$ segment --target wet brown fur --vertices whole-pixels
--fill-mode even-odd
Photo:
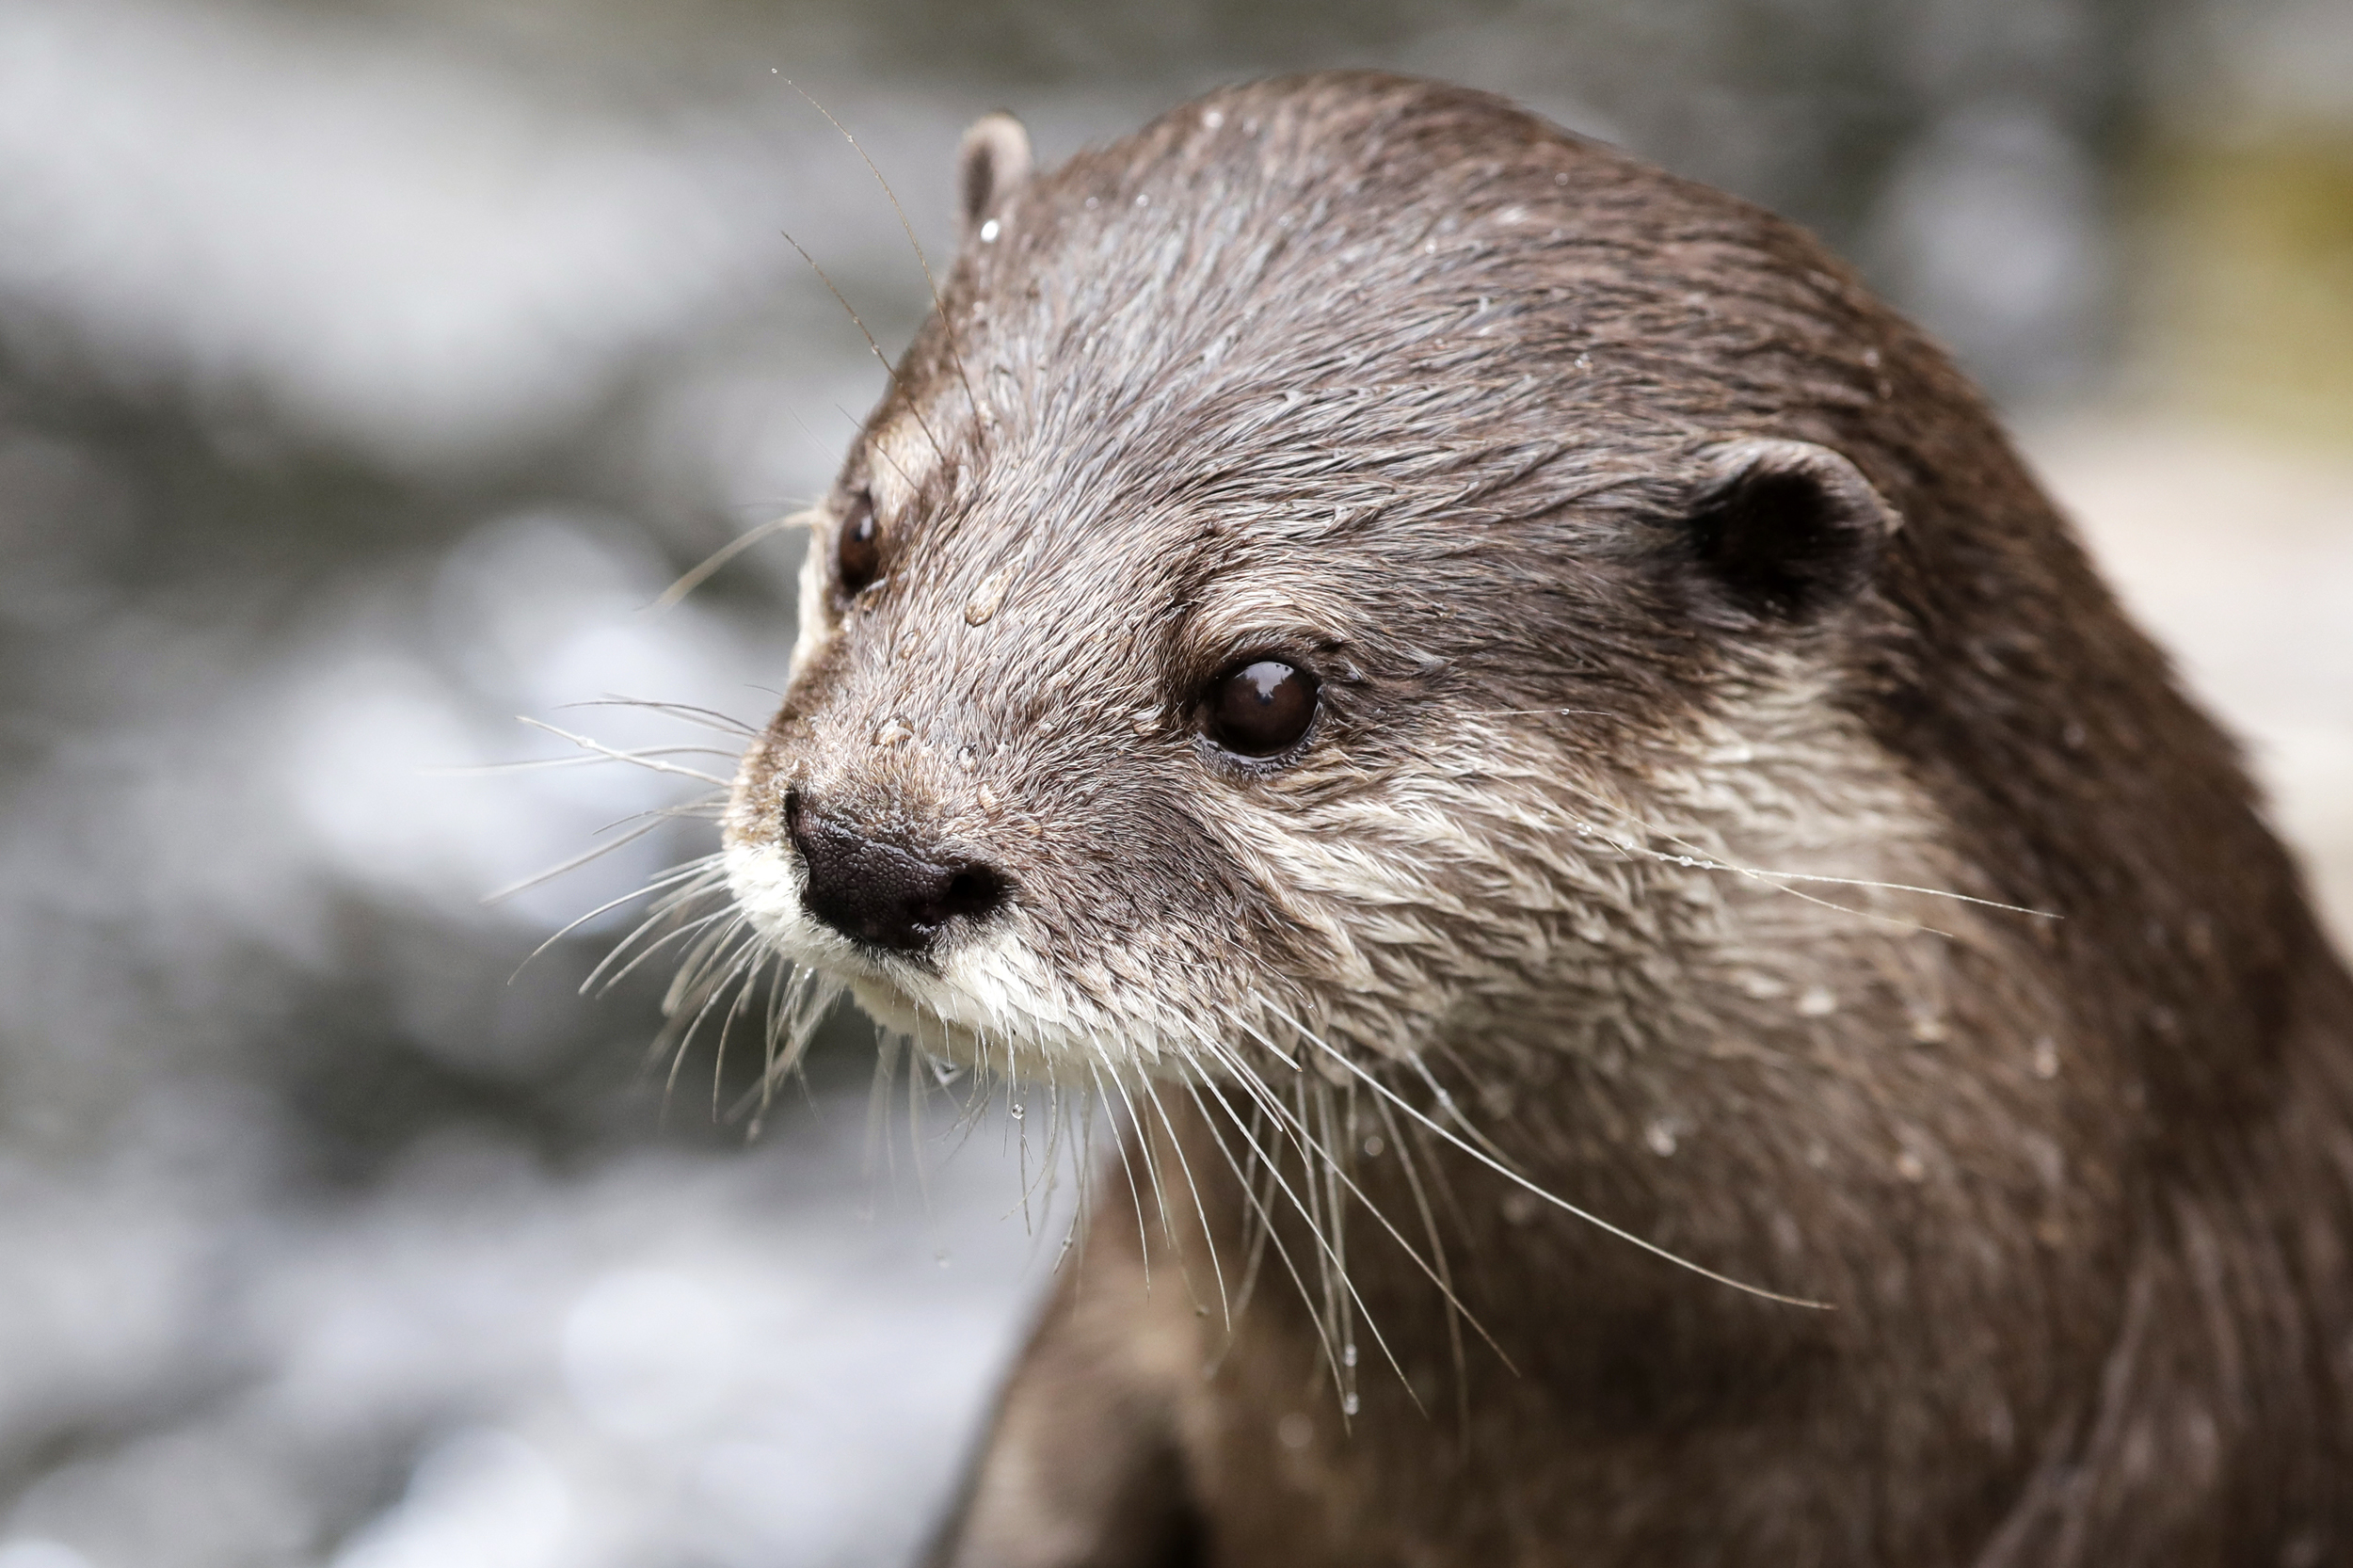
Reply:
[[[973,203],[980,220],[841,483],[883,497],[887,581],[848,601],[815,578],[788,702],[738,784],[730,845],[776,856],[782,792],[799,787],[887,837],[990,857],[1017,888],[1010,929],[1121,1081],[1162,1086],[1130,1156],[1167,1177],[1144,1248],[1116,1176],[1014,1378],[938,1560],[955,1564],[2312,1564],[2353,1560],[2353,992],[2227,743],[2122,614],[1981,401],[1943,355],[1794,227],[1468,90],[1335,72],[1226,90]],[[1342,1413],[1306,1218],[1271,1202],[1300,1290],[1273,1260],[1227,1324],[1255,1216],[1235,1172],[1241,1129],[1198,1085],[1242,1071],[1343,1117],[1359,1410]],[[1830,584],[1794,609],[1726,584],[1691,549],[1729,441],[1804,441],[1848,459],[1894,516],[1818,549]],[[1241,768],[1205,752],[1188,703],[1225,660],[1268,648],[1316,665],[1324,712],[1297,760]],[[1721,1274],[1833,1304],[1825,1313],[1742,1295],[1534,1201],[1370,1088],[1452,1126],[1411,1052],[1533,1183]],[[793,956],[917,997],[982,940],[894,968],[781,924]],[[2056,916],[1675,865],[1697,834],[1710,860],[1931,887]],[[1747,767],[1716,745],[1724,730],[1791,737]],[[1030,1048],[1003,1021],[959,1037],[968,1056]],[[1185,1017],[1222,1036],[1234,1060],[1185,1054]],[[1452,1316],[1430,1269],[1442,1266],[1476,1326]],[[1285,1180],[1318,1180],[1293,1140]]]

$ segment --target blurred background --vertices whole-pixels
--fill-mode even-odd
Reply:
[[[894,350],[928,299],[898,219],[856,154],[787,80],[824,102],[885,170],[936,264],[948,254],[949,156],[966,121],[1009,105],[1052,159],[1221,81],[1312,65],[1379,64],[1482,85],[1813,225],[1990,385],[2130,599],[2243,736],[2342,933],[2353,930],[2353,21],[2341,0],[1172,0],[1134,8],[1062,0],[0,0],[0,1568],[753,1568],[903,1561],[938,1505],[1060,1237],[1021,1204],[1042,1156],[992,1116],[952,1154],[936,1120],[877,1141],[867,1121],[870,1039],[848,1018],[759,1140],[713,1111],[750,1079],[694,1053],[665,1106],[655,961],[600,999],[576,993],[633,912],[573,920],[711,843],[702,824],[668,823],[575,873],[492,904],[483,895],[574,856],[704,786],[625,764],[482,773],[488,763],[584,754],[519,714],[618,747],[733,747],[688,715],[600,701],[655,698],[760,722],[782,678],[797,539],[763,538],[674,609],[655,600],[718,547],[820,493],[882,373],[783,233],[808,247]]]

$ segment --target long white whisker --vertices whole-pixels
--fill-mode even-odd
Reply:
[[[1155,1206],[1188,1295],[1198,1306],[1199,1294],[1193,1286],[1183,1248],[1178,1244],[1171,1224],[1165,1180],[1152,1146],[1151,1125],[1141,1117],[1124,1081],[1114,1073],[1112,1080],[1127,1110],[1130,1124],[1135,1128],[1139,1147],[1155,1197]],[[1144,1085],[1148,1097],[1150,1093],[1148,1079]]]
[[[2041,919],[2061,919],[2060,914],[1945,889],[1866,879],[1769,870],[1721,859],[1668,828],[1648,822],[1573,780],[1561,780],[1564,786],[1608,815],[1623,819],[1630,826],[1677,845],[1687,854],[1675,855],[1653,849],[1600,824],[1569,813],[1567,819],[1573,826],[1623,853],[1647,857],[1660,862],[1725,872],[1775,886],[1791,881],[1913,893]],[[1839,911],[1904,926],[1913,924],[1891,917],[1815,900]]]
[[[1514,1376],[1518,1370],[1507,1353],[1462,1305],[1453,1291],[1450,1269],[1442,1236],[1413,1156],[1397,1125],[1393,1110],[1385,1100],[1373,1099],[1389,1144],[1401,1164],[1431,1248],[1434,1273],[1447,1308],[1447,1326],[1450,1359],[1455,1377],[1457,1416],[1465,1443],[1470,1433],[1467,1366],[1461,1327],[1466,1318]]]
[[[1446,1271],[1442,1247],[1438,1242],[1436,1229],[1425,1207],[1425,1222],[1431,1224],[1431,1240],[1439,1252],[1434,1265],[1419,1252],[1326,1151],[1319,1148],[1314,1151],[1414,1263],[1439,1288],[1451,1313],[1460,1313],[1510,1367],[1510,1359],[1476,1317],[1457,1297]],[[1239,1064],[1228,1051],[1220,1057],[1233,1071]],[[1263,1040],[1261,1032],[1244,1022],[1241,1026],[1257,1038]],[[1422,1201],[1417,1179],[1413,1184],[1417,1202]]]
[[[501,888],[482,897],[481,904],[486,906],[493,905],[588,864],[653,832],[664,824],[660,820],[641,824],[623,836],[569,858],[552,868]]]
[[[757,740],[761,732],[758,728],[719,711],[697,705],[660,699],[633,697],[608,692],[603,697],[561,704],[559,712],[579,708],[614,707],[640,709],[687,720],[703,728],[750,740]]]
[[[611,746],[527,715],[518,715],[518,721],[527,726],[552,734],[599,756],[633,764],[654,772],[693,778],[723,790],[731,788],[731,780],[692,769],[670,764],[640,754]]]
[[[735,557],[759,540],[795,527],[808,527],[818,515],[813,507],[768,520],[741,534],[706,558],[701,564],[683,574],[660,595],[648,608],[662,612],[672,608]]]
[[[1148,1296],[1151,1286],[1147,1224],[1128,1151],[1129,1138],[1120,1136],[1115,1144],[1119,1160],[1131,1194],[1137,1223],[1144,1286]],[[1106,1096],[1099,1058],[1090,1058],[1090,1072],[1095,1078],[1098,1096]],[[1130,1106],[1129,1126],[1134,1127],[1134,1116]]]
[[[598,965],[582,984],[581,994],[613,987],[655,953],[730,916],[735,906],[724,903],[711,912],[680,924],[646,944],[643,949],[617,968],[610,968],[646,931],[679,913],[673,906],[656,910]],[[674,979],[670,994],[679,994],[678,981]],[[680,977],[688,972],[682,966]]]
[[[1783,1294],[1734,1279],[1677,1255],[1559,1197],[1436,1123],[1342,1053],[1287,1016],[1282,1014],[1303,1035],[1406,1113],[1464,1152],[1537,1197],[1612,1235],[1681,1268],[1744,1293],[1786,1304],[1818,1310],[1835,1310],[1833,1304]]]
[[[599,754],[533,759],[522,759],[492,763],[452,765],[426,765],[416,770],[421,776],[432,777],[465,777],[499,776],[519,773],[604,766],[615,760]],[[732,760],[739,754],[715,747],[679,745],[643,748],[631,754],[635,758],[660,758],[689,755],[699,755]]]
[[[1213,1081],[1206,1077],[1184,1084],[1218,1147],[1238,1179],[1241,1180],[1241,1168],[1200,1097],[1205,1088],[1252,1151],[1256,1164],[1269,1164],[1255,1137],[1214,1087]],[[1267,1203],[1253,1183],[1243,1179],[1244,1196],[1257,1213],[1262,1235],[1267,1239],[1303,1300],[1312,1304],[1314,1296],[1277,1230]],[[1337,1361],[1320,1316],[1310,1315],[1327,1363],[1337,1368]]]
[[[1329,1240],[1316,1222],[1310,1203],[1302,1199],[1282,1176],[1277,1165],[1270,1160],[1269,1168],[1278,1187],[1303,1219],[1306,1220],[1321,1263],[1319,1269],[1340,1262]],[[1385,1357],[1410,1391],[1410,1383],[1354,1287],[1343,1270],[1337,1276],[1337,1286],[1355,1301],[1356,1309],[1364,1316],[1366,1325]],[[1318,1331],[1335,1372],[1336,1390],[1341,1396],[1344,1413],[1353,1415],[1347,1408],[1350,1396],[1346,1387],[1339,1383],[1340,1358],[1332,1347],[1330,1337],[1320,1322]],[[1256,1088],[1257,1097],[1272,1110],[1281,1112],[1280,1103],[1267,1087],[1253,1077],[1246,1076],[1240,1081],[1246,1091]],[[1206,1076],[1199,1081],[1226,1111],[1240,1131],[1241,1125],[1218,1090],[1214,1079]],[[1312,1168],[1313,1156],[1308,1152],[1309,1144],[1303,1141],[1303,1178]],[[1311,1293],[1305,1298],[1313,1305],[1317,1298]]]
[[[1152,1081],[1147,1077],[1142,1083],[1144,1094],[1168,1133],[1171,1144],[1191,1194],[1212,1267],[1225,1322],[1230,1332],[1233,1313],[1212,1229],[1208,1220],[1198,1183],[1192,1173],[1182,1144]],[[1163,1226],[1167,1223],[1164,1210]]]

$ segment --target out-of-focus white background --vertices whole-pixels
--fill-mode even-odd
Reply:
[[[0,1568],[758,1568],[903,1561],[936,1510],[1060,1237],[1022,1206],[1024,1153],[1009,1122],[988,1116],[952,1155],[938,1121],[874,1139],[854,1019],[760,1142],[710,1114],[714,1063],[693,1057],[669,1109],[648,1059],[659,975],[583,1000],[577,984],[627,925],[616,911],[524,957],[568,920],[708,844],[688,823],[503,904],[481,896],[695,789],[624,765],[485,775],[462,770],[565,749],[517,713],[634,747],[713,739],[607,696],[696,703],[757,723],[781,678],[795,542],[761,542],[675,610],[649,607],[667,584],[724,542],[819,493],[882,373],[783,232],[814,253],[894,349],[927,298],[898,219],[856,154],[787,81],[822,98],[886,171],[936,261],[946,252],[949,155],[964,122],[1011,105],[1052,158],[1220,80],[1315,64],[1386,64],[1485,85],[1812,223],[1941,334],[1992,388],[2126,593],[2241,733],[2344,933],[2353,927],[2353,15],[2327,0],[1405,0],[1158,4],[536,0],[0,0]]]

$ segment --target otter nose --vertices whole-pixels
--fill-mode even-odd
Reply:
[[[984,917],[1004,903],[1009,885],[1000,872],[978,862],[937,858],[866,837],[840,820],[826,817],[807,805],[796,791],[787,795],[785,813],[787,831],[808,872],[802,901],[810,914],[854,940],[890,952],[914,952],[928,948],[952,916]]]

